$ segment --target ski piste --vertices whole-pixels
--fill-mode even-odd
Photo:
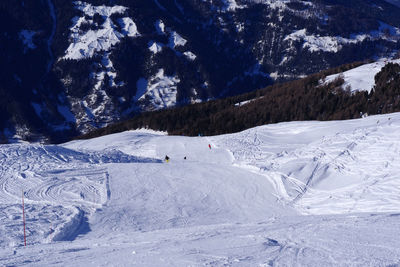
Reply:
[[[129,131],[88,140],[75,141],[59,145],[21,144],[0,145],[0,265],[33,266],[83,266],[200,266],[385,266],[398,264],[400,256],[399,222],[400,206],[399,152],[400,113],[395,113],[345,121],[317,122],[292,122],[261,126],[238,133],[211,137],[168,136],[164,133],[147,130]],[[27,243],[24,248],[21,194],[24,189]],[[171,160],[167,165],[164,160],[166,154]]]

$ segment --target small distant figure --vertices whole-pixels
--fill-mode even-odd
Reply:
[[[211,149],[211,145],[209,143],[208,145],[209,149]]]
[[[187,159],[185,155],[184,158],[185,161]]]
[[[166,155],[165,157],[165,161],[168,162],[169,162],[170,158]]]

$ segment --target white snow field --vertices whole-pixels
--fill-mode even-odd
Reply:
[[[162,133],[145,130],[130,131],[89,140],[75,141],[60,145],[14,144],[0,146],[0,266],[400,266],[400,113],[396,113],[346,121],[281,123],[254,128],[239,133],[212,137],[168,136]],[[22,190],[24,194],[27,231],[27,246],[23,247]],[[163,161],[166,154],[171,158],[169,163]]]
[[[380,60],[372,63],[366,64],[360,66],[338,74],[334,74],[326,77],[323,83],[330,83],[336,79],[340,76],[344,78],[344,83],[342,86],[345,90],[349,85],[351,92],[361,91],[365,91],[370,92],[373,88],[375,84],[375,75],[381,71],[384,66],[388,63],[400,64],[400,59],[391,60],[385,59],[380,59]]]

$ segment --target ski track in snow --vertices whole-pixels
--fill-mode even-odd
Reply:
[[[396,238],[400,224],[399,140],[400,112],[355,120],[322,122],[291,122],[263,126],[233,134],[210,137],[194,137],[172,136],[146,130],[130,131],[89,140],[75,141],[61,145],[14,144],[0,146],[0,264],[19,266],[65,265],[106,266],[362,266],[397,266],[400,262],[400,240]],[[22,246],[23,239],[21,205],[22,190],[25,198],[28,248]],[[171,158],[169,164],[162,161],[166,154]]]
[[[61,209],[61,215],[47,222],[49,231],[43,231],[33,238],[32,244],[43,238],[42,242],[48,242],[47,237],[62,240],[60,236],[65,235],[72,236],[71,229],[77,228],[84,218],[85,214],[89,215],[106,203],[110,194],[107,168],[98,166],[102,163],[123,162],[151,162],[155,160],[126,155],[118,151],[108,151],[108,153],[83,153],[55,146],[29,145],[14,144],[10,145],[2,145],[0,151],[0,203],[7,208],[7,204],[13,207],[20,205],[22,200],[22,192],[24,192],[25,203],[32,209],[26,213],[28,222],[33,217],[39,217],[44,209],[45,217],[41,219],[46,220],[47,209],[54,210]],[[13,214],[15,209],[11,209],[11,214],[5,215],[10,221],[2,220],[6,226],[18,216]],[[73,222],[78,225],[64,227],[79,216],[83,218]],[[15,227],[18,231],[22,223],[21,219]],[[2,236],[9,240],[8,235],[13,233],[11,231]],[[62,229],[71,233],[60,233]],[[15,244],[11,241],[10,245]]]
[[[396,171],[400,166],[396,159],[399,155],[400,147],[398,141],[399,121],[395,120],[389,114],[381,117],[369,117],[364,119],[341,122],[310,122],[307,127],[302,123],[285,123],[280,126],[274,125],[243,132],[228,138],[220,137],[215,138],[225,146],[230,147],[238,165],[258,173],[262,173],[274,183],[279,196],[287,202],[292,204],[300,211],[305,214],[336,214],[355,212],[393,212],[398,211],[399,196],[399,176]],[[359,127],[358,122],[366,122],[366,127]],[[340,123],[340,127],[334,126]]]

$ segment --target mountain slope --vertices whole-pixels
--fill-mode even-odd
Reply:
[[[385,1],[334,1],[330,0],[300,1],[294,0],[266,1],[201,1],[197,0],[135,1],[57,1],[47,0],[36,6],[23,2],[17,3],[5,2],[1,4],[3,34],[1,38],[2,52],[2,71],[0,92],[3,100],[0,124],[4,141],[15,138],[59,141],[98,128],[140,112],[190,104],[251,91],[276,82],[290,80],[346,63],[395,54],[399,48],[398,41],[400,34],[399,8]]]
[[[363,117],[369,114],[381,114],[400,111],[399,95],[400,81],[400,65],[395,62],[399,60],[392,60],[365,64],[361,63],[350,64],[311,75],[303,79],[274,85],[261,90],[237,96],[184,107],[155,112],[145,113],[128,120],[124,121],[93,131],[77,138],[91,138],[127,130],[146,128],[162,131],[166,131],[171,134],[195,136],[200,135],[214,135],[237,132],[253,127],[267,124],[287,121],[310,120],[343,120]]]

